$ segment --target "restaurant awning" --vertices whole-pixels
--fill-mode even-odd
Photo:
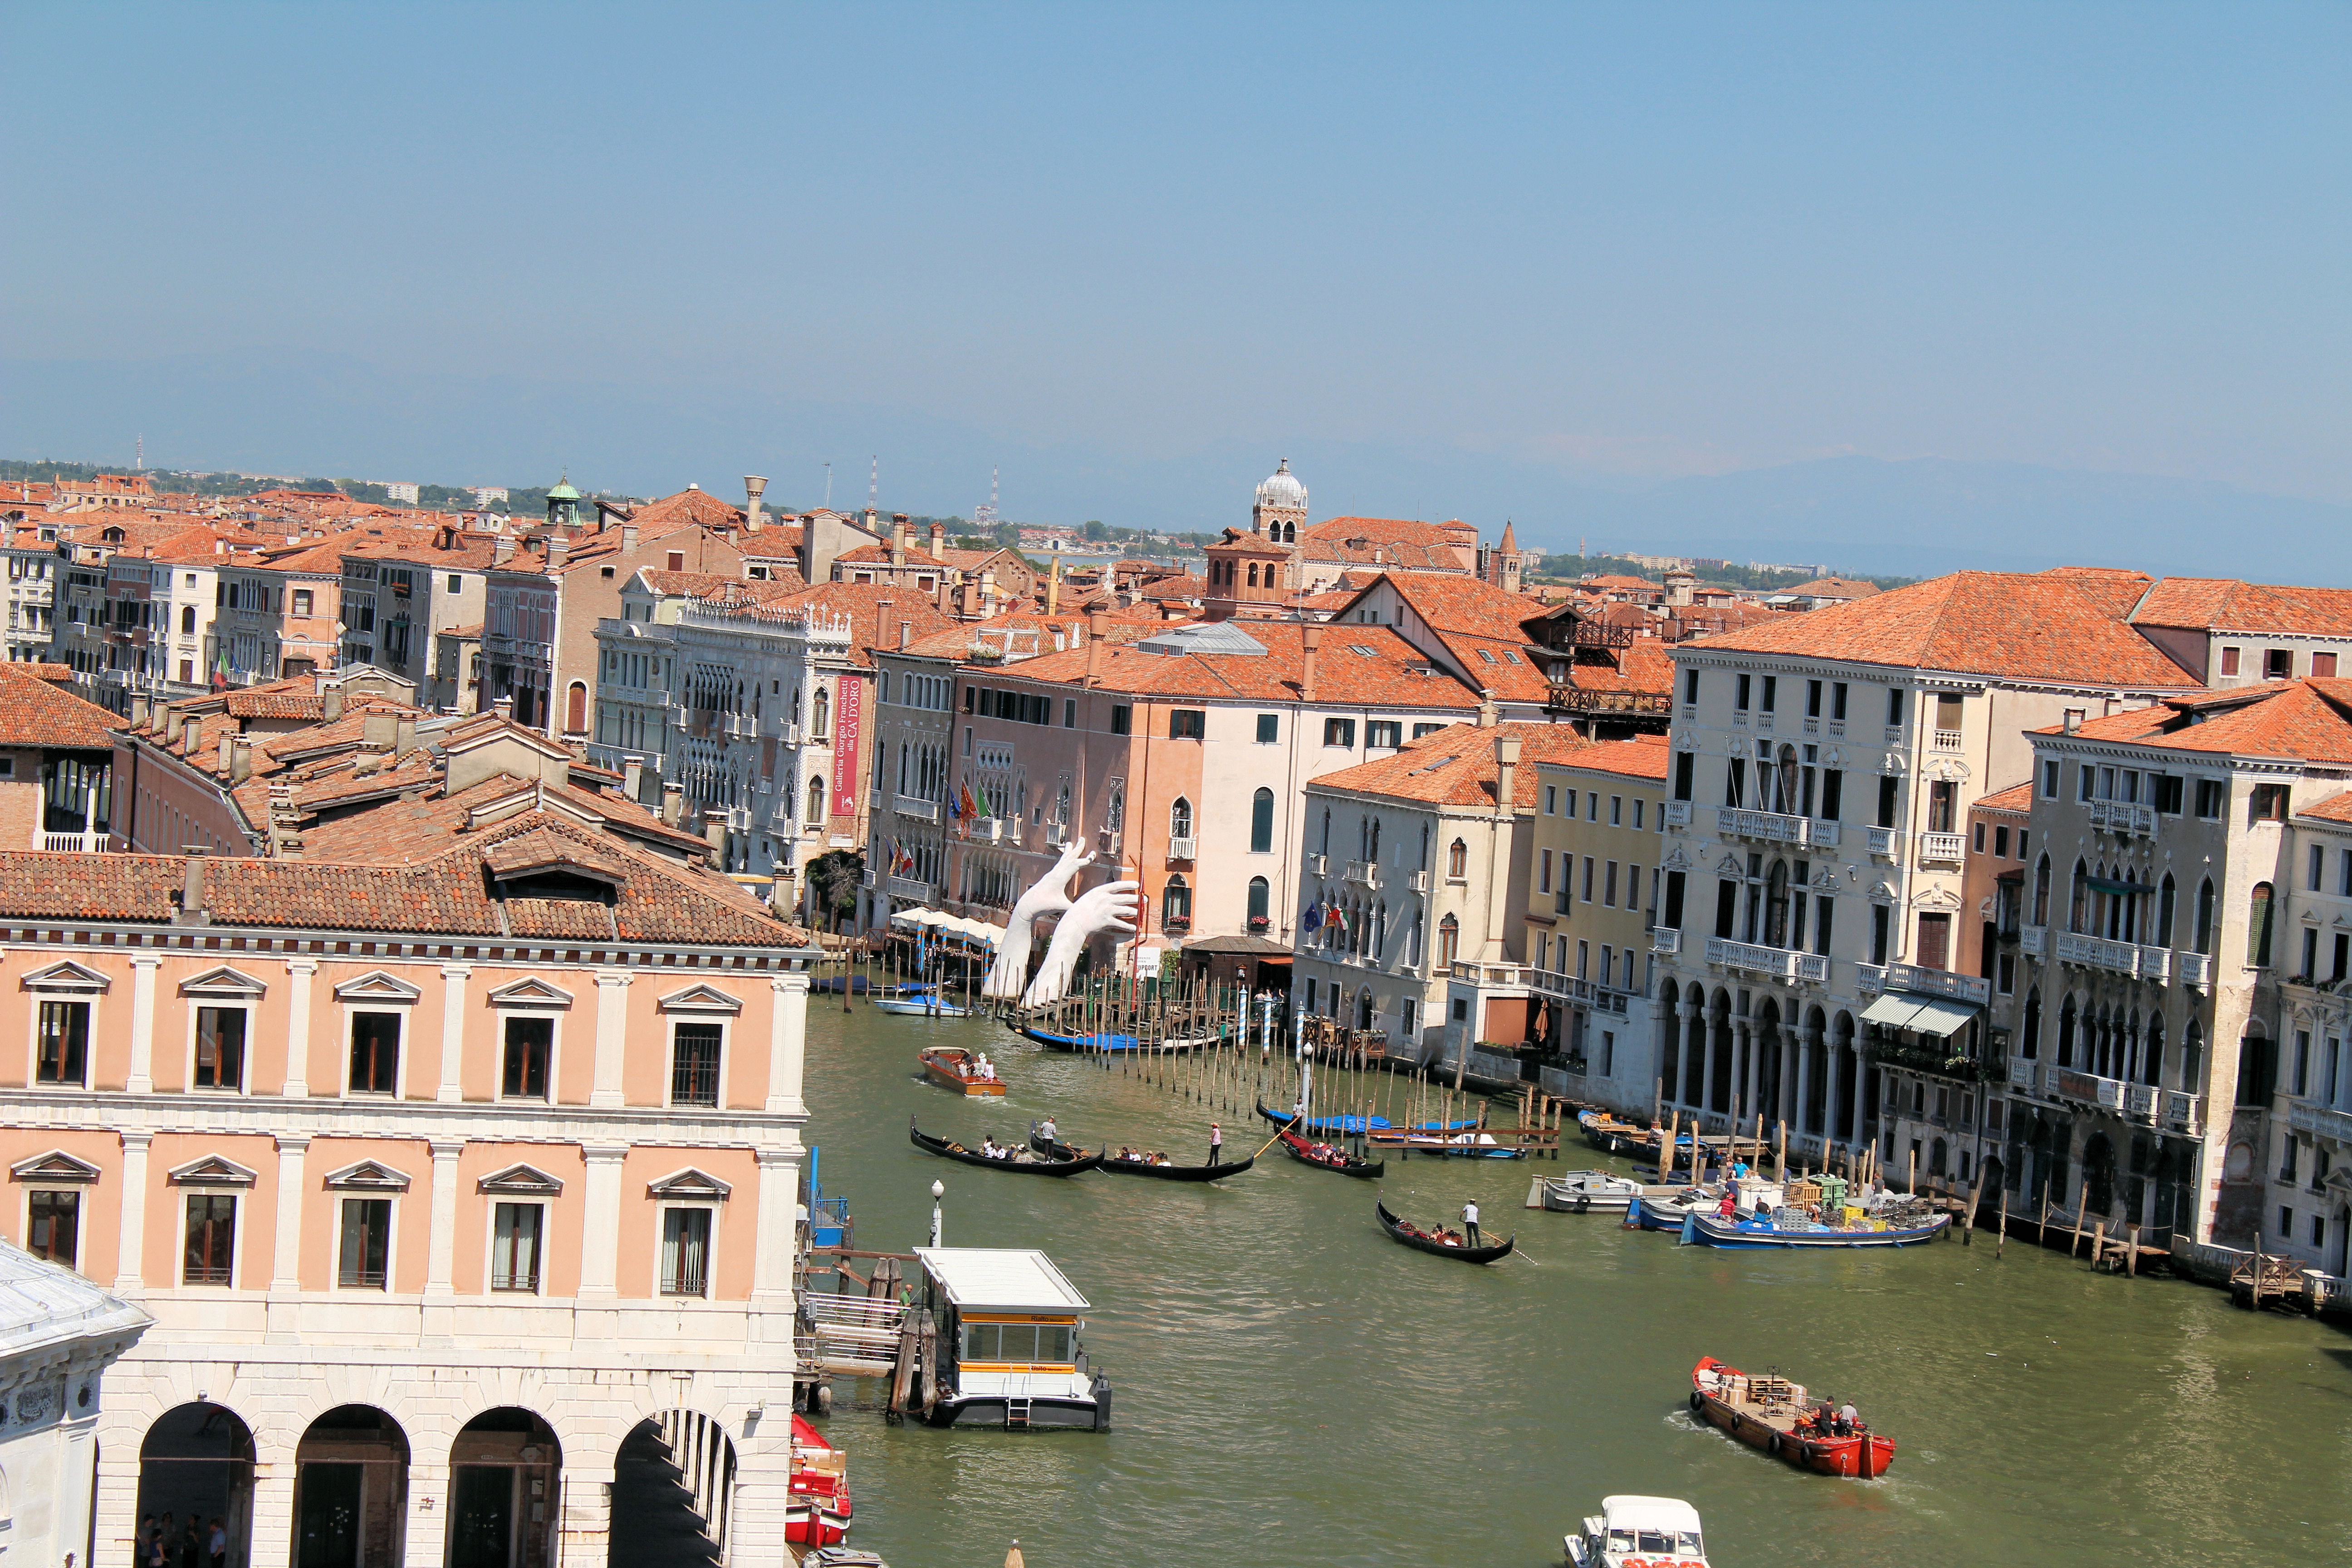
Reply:
[[[1980,1010],[1974,1005],[1950,999],[1907,993],[1887,993],[1874,1000],[1862,1015],[1863,1020],[1888,1029],[1904,1029],[1947,1038],[1966,1026]]]

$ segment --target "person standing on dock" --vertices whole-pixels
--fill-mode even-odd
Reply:
[[[1213,1121],[1210,1131],[1209,1147],[1209,1163],[1212,1167],[1221,1164],[1223,1139],[1221,1124]]]
[[[1465,1229],[1466,1245],[1473,1248],[1481,1246],[1478,1205],[1473,1199],[1463,1205],[1462,1215]]]

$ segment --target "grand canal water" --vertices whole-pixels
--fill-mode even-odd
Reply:
[[[1209,1115],[1162,1089],[1032,1047],[992,1025],[842,1014],[814,998],[807,1091],[827,1190],[850,1196],[862,1247],[903,1250],[925,1237],[932,1180],[944,1180],[950,1244],[1044,1247],[1093,1303],[1085,1340],[1116,1389],[1112,1433],[1033,1435],[887,1426],[876,1409],[839,1409],[825,1425],[852,1455],[857,1542],[902,1568],[995,1568],[1016,1535],[1032,1568],[1557,1563],[1563,1531],[1612,1491],[1680,1495],[1702,1510],[1717,1568],[2035,1563],[2078,1568],[2352,1560],[2352,1337],[2315,1322],[2234,1310],[2221,1292],[2180,1282],[2095,1277],[2084,1263],[2013,1243],[1998,1262],[1990,1240],[1844,1258],[1685,1248],[1603,1218],[1523,1211],[1529,1173],[1591,1163],[1579,1144],[1561,1164],[1412,1160],[1369,1184],[1271,1160],[1232,1182],[1202,1188],[1090,1174],[1065,1182],[992,1173],[924,1156],[905,1137],[910,1112],[931,1132],[1014,1137],[1048,1112],[1069,1139],[1148,1143],[1197,1161]],[[1800,1474],[1694,1423],[1684,1409],[1689,1367],[1706,1352],[1753,1370],[1772,1366],[1845,1399],[1901,1445],[1891,1477],[1870,1484]],[[1516,1230],[1527,1258],[1474,1269],[1398,1248],[1375,1226],[1375,1194],[1406,1215],[1445,1215],[1475,1195],[1491,1231]],[[1012,1087],[1003,1103],[966,1102],[912,1077],[913,1051],[926,1042],[974,1044],[997,1057]],[[1265,1133],[1224,1117],[1229,1151]]]

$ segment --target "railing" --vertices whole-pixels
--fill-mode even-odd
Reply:
[[[2060,1069],[2055,1072],[2053,1090],[2056,1097],[2117,1111],[2123,1109],[2125,1085],[2122,1081],[2073,1069]]]
[[[1832,819],[1813,818],[1808,821],[1806,832],[1806,843],[1811,847],[1837,847],[1841,837],[1841,824]]]
[[[1708,938],[1706,947],[1706,962],[1731,969],[1763,974],[1788,982],[1796,978],[1796,962],[1800,955],[1790,950],[1771,948],[1719,938]]]
[[[2019,937],[2021,951],[2028,956],[2039,958],[2046,956],[2048,946],[2048,931],[2045,926],[2027,926],[2021,929]]]
[[[1725,835],[1801,847],[1807,842],[1808,819],[1796,816],[1726,806],[1717,808],[1717,821],[1718,832]]]
[[[45,852],[99,853],[105,851],[110,840],[110,834],[87,833],[47,833],[42,835],[40,846]]]
[[[1666,719],[1672,715],[1672,699],[1665,694],[1580,689],[1571,682],[1552,682],[1549,684],[1548,709],[1595,715]]]
[[[2126,1087],[2126,1111],[2127,1115],[2152,1122],[2156,1119],[2162,1091],[2151,1085],[2128,1082]]]
[[[1406,873],[1405,885],[1408,890],[1419,894],[1426,894],[1429,890],[1431,883],[1431,873],[1425,869],[1420,869]]]
[[[1473,961],[1455,960],[1452,965],[1452,977],[1484,986],[1523,987],[1528,985],[1528,971],[1524,966],[1507,963],[1484,963]]]
[[[1658,928],[1652,931],[1650,950],[1653,953],[1673,955],[1681,952],[1683,932],[1678,929]]]
[[[1691,825],[1693,803],[1686,800],[1670,800],[1664,803],[1664,821],[1668,827],[1686,827]]]
[[[1196,839],[1191,836],[1171,837],[1166,857],[1171,860],[1191,861],[1196,858]]]
[[[1954,730],[1936,729],[1932,735],[1932,748],[1937,752],[1954,752],[1961,751],[1963,746],[1963,731]]]
[[[1828,722],[1828,734],[1832,738],[1843,738],[1846,732],[1844,721],[1832,719]]]
[[[2352,1142],[2352,1113],[2300,1101],[2290,1106],[2289,1121],[2293,1131],[2334,1138],[2343,1142]]]
[[[1304,856],[1304,867],[1307,874],[1319,877],[1327,874],[1328,858],[1325,854],[1311,853]]]
[[[1895,963],[1885,967],[1885,978],[1887,988],[1910,993],[1941,996],[1984,1005],[1990,1002],[1990,981],[1982,977]]]
[[[940,805],[938,802],[923,800],[916,797],[901,795],[895,796],[893,808],[898,815],[922,821],[936,823],[940,818]]]
[[[931,901],[932,889],[930,883],[918,879],[891,875],[887,879],[887,890],[893,895],[913,899],[925,903]]]
[[[1348,862],[1345,880],[1370,889],[1377,889],[1380,884],[1381,868],[1376,860],[1352,860]]]
[[[867,865],[861,871],[860,885],[868,889],[874,889],[877,884],[877,873],[873,866]]]
[[[2092,801],[2087,805],[2088,821],[2092,827],[2124,834],[2152,836],[2156,829],[2155,813],[2151,807],[2130,803],[2108,801]]]
[[[1533,969],[1527,972],[1531,988],[1565,1000],[1581,1003],[1597,1011],[1622,1016],[1627,1013],[1631,994],[1613,987],[1546,970]]]
[[[2012,1058],[2009,1064],[2008,1080],[2011,1087],[2030,1095],[2039,1093],[2038,1075],[2040,1064],[2026,1059]]]
[[[1931,833],[1921,834],[1919,841],[1919,858],[1922,865],[1960,865],[1963,861],[1966,850],[1966,840],[1963,835],[1953,833]]]
[[[1069,836],[1066,825],[1058,821],[1043,824],[1044,841],[1048,847],[1059,847],[1066,843]]]
[[[1821,728],[1821,720],[1817,717],[1808,717],[1803,720],[1803,730],[1806,734],[1819,734]]]
[[[2162,983],[2168,979],[2172,956],[2168,949],[2143,946],[2118,940],[2063,931],[2055,934],[2055,956],[2060,963],[2095,968],[2127,976]]]
[[[2202,1134],[2202,1096],[2180,1091],[2165,1091],[2164,1122],[2172,1130],[2193,1135]]]
[[[2179,983],[2193,986],[2206,986],[2210,982],[2211,961],[2210,956],[2203,953],[2184,952],[2178,954],[2177,971]]]
[[[1867,851],[1871,856],[1893,860],[1900,858],[1900,831],[1891,827],[1871,826],[1866,829]]]

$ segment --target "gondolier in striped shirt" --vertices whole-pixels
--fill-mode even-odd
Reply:
[[[1472,1248],[1481,1246],[1478,1205],[1473,1199],[1463,1205],[1462,1215],[1465,1229],[1466,1245]]]

